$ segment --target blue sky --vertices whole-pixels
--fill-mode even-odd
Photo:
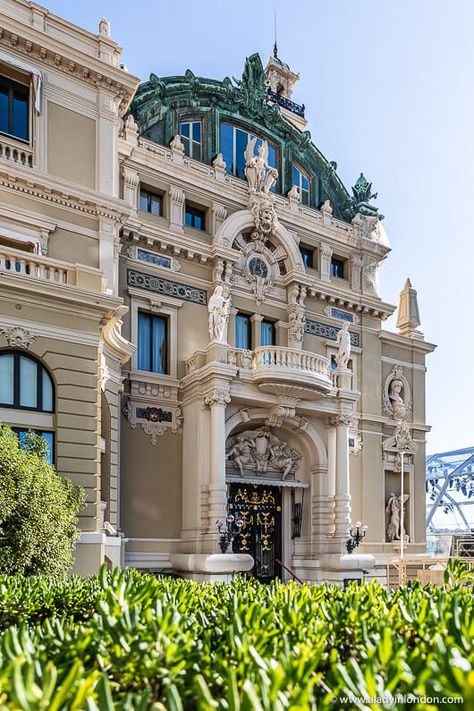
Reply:
[[[313,140],[328,159],[337,161],[339,174],[349,188],[362,170],[372,182],[393,249],[381,273],[382,298],[394,304],[408,275],[418,291],[422,328],[427,340],[439,344],[436,352],[428,357],[427,390],[428,421],[434,428],[428,436],[428,452],[474,445],[473,419],[474,377],[474,346],[471,283],[474,259],[471,210],[474,205],[474,102],[472,81],[474,4],[471,0],[357,0],[299,0],[298,4],[279,0],[241,0],[237,3],[210,0],[170,2],[151,0],[102,0],[94,4],[88,0],[51,0],[45,3],[49,9],[95,33],[101,15],[110,18],[113,37],[124,47],[123,62],[144,80],[152,71],[158,75],[181,74],[189,67],[195,74],[217,78],[240,76],[246,56],[258,50],[266,62],[273,45],[273,14],[277,12],[279,55],[301,74],[293,99],[305,105]]]

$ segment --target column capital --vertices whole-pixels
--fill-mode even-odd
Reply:
[[[352,423],[352,415],[347,413],[342,413],[335,416],[329,418],[329,426],[332,427],[344,426],[349,427]]]
[[[204,404],[211,407],[217,404],[223,406],[231,402],[231,397],[229,391],[224,389],[214,388],[207,392],[204,398]]]

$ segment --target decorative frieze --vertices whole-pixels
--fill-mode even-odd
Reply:
[[[159,407],[147,407],[139,406],[129,398],[123,409],[123,414],[128,420],[132,429],[135,429],[139,425],[146,434],[150,436],[152,445],[156,444],[158,438],[164,435],[167,430],[176,433],[180,428],[182,424],[182,417],[181,410],[177,405],[171,410],[164,410]]]
[[[207,304],[207,292],[201,289],[173,281],[160,277],[154,276],[131,269],[127,270],[127,282],[128,286],[136,287],[148,291],[206,306]]]
[[[126,250],[126,254],[128,258],[148,263],[155,266],[172,270],[178,272],[181,270],[181,264],[177,259],[155,252],[143,249],[134,245],[129,245]]]
[[[307,319],[305,325],[305,332],[317,336],[323,337],[329,340],[337,341],[337,335],[340,329],[336,327],[326,324]],[[351,345],[356,347],[360,347],[360,334],[350,331]]]

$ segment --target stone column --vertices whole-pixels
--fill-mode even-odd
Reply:
[[[261,345],[261,323],[263,319],[263,316],[259,314],[253,314],[250,319],[252,326],[251,325],[252,333],[252,350],[253,350]]]
[[[336,457],[337,445],[336,447],[337,438],[336,427],[331,421],[328,428],[328,460],[327,483],[327,489],[326,493],[327,497],[327,505],[329,513],[328,532],[327,530],[328,535],[334,535],[334,520],[335,515],[334,511],[336,488]]]
[[[185,192],[177,186],[171,185],[169,192],[169,208],[170,230],[183,233],[184,215]]]
[[[323,242],[320,249],[321,259],[320,265],[321,279],[329,282],[331,279],[331,261],[333,253],[333,250],[331,246]]]
[[[335,537],[341,539],[347,539],[347,529],[350,523],[351,507],[349,465],[349,443],[348,439],[349,429],[352,417],[348,414],[340,414],[334,421],[337,433],[336,454],[336,476],[335,499]]]
[[[204,402],[211,408],[211,439],[210,466],[210,478],[208,488],[209,495],[208,502],[209,532],[215,532],[215,521],[226,516],[226,483],[225,460],[225,417],[226,405],[231,399],[228,390],[215,388],[211,390],[205,397]]]

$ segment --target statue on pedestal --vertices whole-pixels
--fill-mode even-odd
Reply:
[[[391,494],[390,498],[387,504],[386,511],[389,517],[389,519],[386,530],[387,540],[391,542],[398,540],[401,540],[403,534],[405,542],[408,542],[409,538],[405,531],[404,521],[401,521],[401,508],[404,507],[410,496],[407,494],[402,497]],[[404,518],[405,516],[405,507],[404,509]]]
[[[226,344],[227,342],[227,330],[231,305],[230,291],[226,285],[218,284],[209,300],[208,306],[209,318],[209,333],[211,341]]]
[[[351,339],[349,331],[349,324],[346,320],[338,333],[336,343],[338,346],[338,351],[335,358],[338,369],[347,369],[349,359],[351,352]]]

